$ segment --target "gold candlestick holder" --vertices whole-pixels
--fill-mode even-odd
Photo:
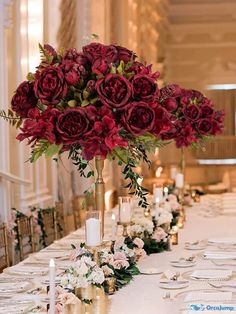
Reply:
[[[129,227],[130,223],[125,223],[119,222],[116,224],[124,226],[123,227],[123,232],[122,233],[123,237],[128,237],[129,233],[128,235],[128,225]]]
[[[92,253],[93,257],[93,261],[96,262],[97,265],[100,266],[100,252],[104,247],[105,243],[103,241],[100,245],[96,246],[89,246],[85,245],[85,248],[89,250]]]
[[[151,216],[151,212],[150,208],[145,208],[144,211],[144,217],[147,218]]]

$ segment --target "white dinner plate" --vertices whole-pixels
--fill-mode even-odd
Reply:
[[[179,259],[181,260],[176,260],[170,261],[170,263],[173,267],[186,268],[191,267],[196,265],[196,261],[191,261],[183,260]]]
[[[159,283],[159,287],[163,289],[170,289],[174,290],[177,289],[181,289],[185,288],[189,286],[189,281],[187,280],[183,280],[179,279],[181,280],[175,280],[177,281],[171,280],[161,280]]]
[[[142,267],[140,266],[138,267],[141,274],[150,275],[160,274],[164,271],[160,269],[155,267]]]
[[[32,267],[21,265],[15,265],[17,266],[10,267],[3,270],[3,272],[10,275],[21,276],[43,276],[47,275],[49,270],[48,268],[40,267]]]
[[[2,301],[1,299],[0,306],[0,313],[3,314],[24,314],[29,313],[31,309],[35,306],[35,302],[32,300],[10,300]]]

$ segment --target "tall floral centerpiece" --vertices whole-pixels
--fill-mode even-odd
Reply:
[[[159,91],[157,84],[158,72],[152,72],[151,66],[137,61],[135,53],[123,47],[115,45],[105,45],[98,43],[92,43],[83,47],[81,52],[75,49],[61,50],[57,51],[49,45],[40,46],[41,61],[34,73],[28,73],[27,80],[19,85],[12,99],[12,108],[7,112],[1,111],[0,115],[21,130],[16,139],[20,141],[26,140],[31,147],[30,161],[34,162],[43,155],[51,156],[68,151],[69,157],[77,167],[81,176],[89,177],[94,175],[94,170],[85,170],[91,160],[95,159],[97,174],[96,189],[96,208],[104,213],[104,184],[102,178],[102,172],[104,159],[117,160],[119,165],[125,165],[122,171],[125,178],[130,180],[127,187],[133,190],[140,198],[140,205],[144,207],[148,205],[145,195],[147,191],[138,183],[139,175],[133,171],[140,160],[148,161],[146,152],[162,145],[161,139],[163,134],[171,130],[171,122],[168,108],[158,103]]]
[[[183,171],[185,166],[184,151],[184,147],[197,146],[212,137],[222,133],[223,129],[224,113],[222,110],[216,110],[212,101],[206,97],[200,92],[196,90],[182,88],[176,84],[171,84],[160,89],[160,93],[157,101],[169,112],[171,121],[171,128],[161,136],[163,140],[174,140],[177,148],[180,148],[182,152],[181,161],[181,170]]]

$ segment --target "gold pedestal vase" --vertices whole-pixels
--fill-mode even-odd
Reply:
[[[102,156],[96,156],[95,159],[95,168],[97,172],[97,175],[95,183],[95,209],[98,210],[101,216],[101,224],[102,224],[101,228],[102,238],[104,235],[104,222],[105,202],[105,185],[103,179],[102,172],[104,168],[104,160],[100,157]]]

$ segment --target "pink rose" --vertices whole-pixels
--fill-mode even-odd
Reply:
[[[128,268],[129,266],[129,262],[123,259],[118,259],[114,261],[113,266],[115,269]]]
[[[142,239],[136,237],[133,241],[133,243],[139,248],[137,249],[142,249],[144,245],[144,243]]]
[[[114,260],[126,260],[126,256],[125,253],[121,252],[116,252],[114,255]]]
[[[165,239],[167,237],[167,233],[162,229],[164,228],[158,227],[157,228],[152,236],[152,239],[154,239],[158,242],[160,242],[160,241]]]
[[[141,248],[137,248],[136,250],[135,248],[135,254],[138,259],[142,259],[146,257],[147,255],[145,250]]]

